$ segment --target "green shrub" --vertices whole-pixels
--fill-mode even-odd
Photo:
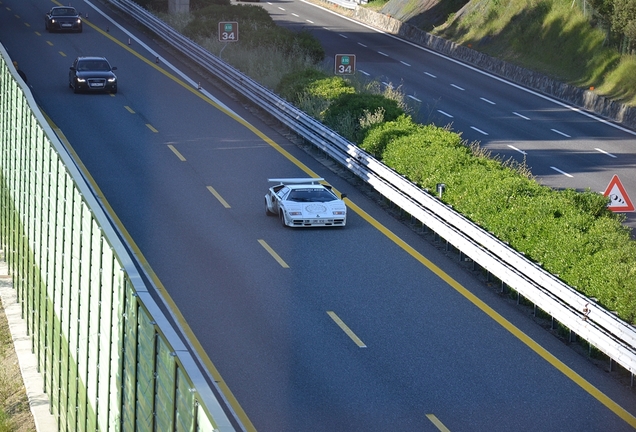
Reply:
[[[314,68],[309,68],[302,70],[290,73],[284,76],[279,83],[276,89],[278,94],[314,118],[321,119],[332,101],[336,99],[344,93],[352,93],[355,91],[349,82],[341,77],[335,76],[330,76],[325,73]]]
[[[299,95],[306,93],[309,85],[314,82],[329,77],[325,73],[314,68],[308,68],[306,69],[289,73],[284,76],[276,88],[276,92],[281,96],[292,103],[298,100]]]
[[[322,45],[319,40],[308,31],[302,31],[297,33],[295,37],[295,43],[300,47],[302,51],[306,53],[311,59],[316,64],[323,61],[325,57],[325,51]]]
[[[414,123],[411,117],[406,115],[402,115],[394,121],[386,122],[376,125],[369,130],[366,136],[359,146],[378,159],[382,159],[384,151],[388,143],[400,137],[414,133],[424,126]]]
[[[380,95],[370,94],[343,93],[330,104],[325,113],[323,120],[326,125],[341,133],[352,142],[361,143],[368,128],[364,128],[360,125],[360,121],[371,114],[382,113],[383,121],[391,121],[396,119],[404,113],[396,101]]]

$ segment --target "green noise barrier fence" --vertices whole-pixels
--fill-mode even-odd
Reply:
[[[205,377],[207,372],[200,369],[191,351],[150,295],[110,220],[72,159],[45,120],[26,86],[17,73],[4,47],[0,46],[0,240],[30,337],[50,402],[50,412],[56,417],[59,431],[222,431],[234,429]]]

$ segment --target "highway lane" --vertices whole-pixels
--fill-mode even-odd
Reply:
[[[440,251],[384,212],[382,208],[223,93],[134,30],[135,35],[162,54],[160,65],[136,41],[128,48],[127,35],[91,10],[85,34],[44,34],[34,29],[50,2],[3,0],[0,6],[0,39],[27,74],[39,104],[63,132],[189,324],[245,412],[247,418],[258,430],[436,430],[435,420],[452,430],[601,430],[630,430],[631,417],[612,403],[636,413],[634,394],[527,319],[524,312],[508,305]],[[289,230],[264,215],[263,198],[269,177],[300,176],[316,173],[350,196],[350,224],[343,230]],[[105,54],[118,68],[120,87],[118,95],[74,95],[66,85],[66,72],[74,55],[96,53]],[[250,123],[221,111],[190,87],[181,85],[164,66],[168,58]],[[609,396],[611,403],[600,404],[597,391]],[[334,317],[341,319],[351,333],[339,326]],[[542,348],[558,358],[553,360]]]
[[[416,118],[425,123],[433,122],[441,126],[450,125],[468,141],[477,141],[504,159],[512,158],[529,166],[536,177],[544,184],[557,188],[589,189],[600,192],[605,190],[614,174],[618,174],[633,202],[636,198],[636,172],[633,168],[636,161],[636,133],[621,127],[617,128],[607,122],[506,83],[497,78],[479,73],[474,69],[373,30],[305,1],[271,1],[261,3],[278,23],[299,30],[308,30],[321,40],[327,52],[327,64],[333,65],[333,56],[338,53],[356,54],[358,75],[379,80],[395,87],[401,85],[407,97],[416,107]],[[628,226],[636,228],[636,214],[626,213]]]

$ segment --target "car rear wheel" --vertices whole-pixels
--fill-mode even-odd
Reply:
[[[280,215],[280,220],[283,227],[286,227],[287,225],[285,221],[285,218],[283,212],[281,211],[279,215]]]
[[[267,203],[267,199],[265,199],[265,212],[267,216],[272,216],[275,214],[270,211],[270,210]]]

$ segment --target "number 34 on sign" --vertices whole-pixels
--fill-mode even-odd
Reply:
[[[634,205],[628,196],[623,185],[622,184],[617,175],[614,175],[604,193],[604,196],[610,197],[610,202],[608,205],[608,209],[614,212],[634,212],[635,209]]]

